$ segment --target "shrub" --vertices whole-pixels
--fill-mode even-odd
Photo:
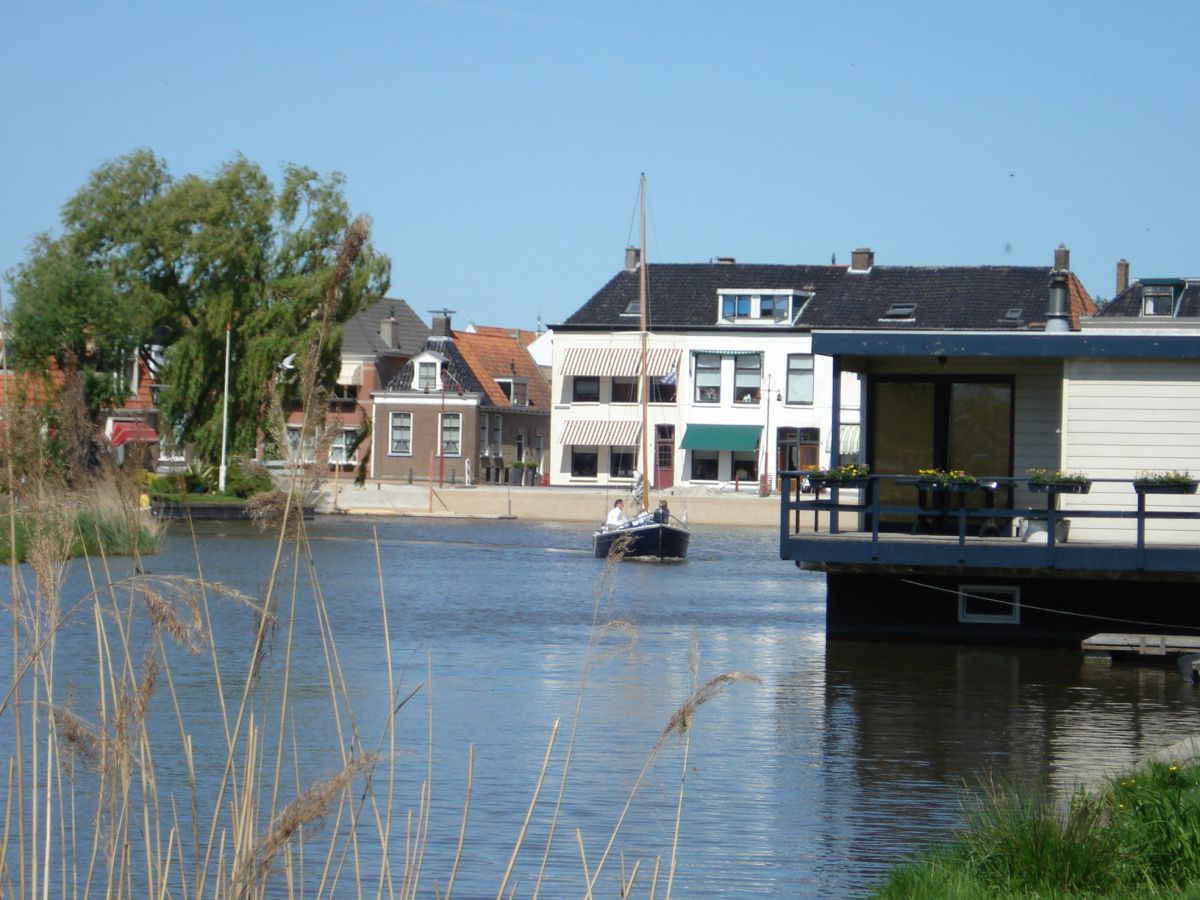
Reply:
[[[237,459],[232,462],[227,472],[225,493],[243,499],[249,498],[257,494],[273,490],[275,485],[266,467],[254,461]]]

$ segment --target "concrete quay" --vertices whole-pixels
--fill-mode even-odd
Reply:
[[[586,487],[546,487],[490,485],[437,485],[370,481],[360,487],[347,480],[327,480],[321,483],[316,501],[316,512],[329,514],[503,518],[600,523],[617,498],[624,499],[626,511],[634,509],[631,493],[614,489]],[[687,519],[688,524],[779,527],[780,496],[761,497],[752,488],[737,492],[730,489],[678,489],[652,494],[652,505],[665,498],[674,516]]]

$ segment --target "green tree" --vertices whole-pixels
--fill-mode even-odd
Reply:
[[[317,385],[331,385],[336,375],[342,324],[360,308],[382,297],[388,283],[391,262],[365,242],[344,277],[335,278],[339,252],[354,221],[344,196],[342,175],[321,176],[309,168],[287,165],[278,191],[260,167],[241,156],[221,166],[213,176],[172,178],[164,162],[146,149],[103,164],[63,208],[61,238],[39,237],[28,259],[11,278],[14,298],[13,341],[18,364],[43,368],[48,354],[61,362],[78,351],[71,334],[82,333],[99,346],[100,322],[90,322],[91,332],[70,332],[57,311],[72,272],[84,311],[103,319],[116,357],[151,341],[166,347],[160,412],[183,441],[195,441],[200,455],[212,459],[219,455],[226,326],[231,334],[230,447],[234,453],[251,453],[264,419],[266,385],[273,384],[283,358],[320,348],[310,367]],[[324,340],[314,341],[314,329],[324,327]],[[107,356],[96,366],[113,364]]]

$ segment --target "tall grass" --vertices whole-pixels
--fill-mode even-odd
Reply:
[[[216,898],[453,896],[461,856],[471,847],[473,750],[468,756],[460,813],[453,821],[433,822],[435,785],[433,659],[418,683],[411,683],[394,659],[379,543],[375,544],[378,596],[361,602],[379,606],[378,668],[387,684],[387,702],[375,720],[365,720],[353,701],[361,687],[349,682],[300,507],[312,473],[297,473],[277,514],[273,564],[259,596],[249,596],[209,579],[196,544],[196,571],[186,576],[146,574],[140,537],[129,546],[130,560],[117,560],[103,535],[79,563],[86,586],[67,597],[67,562],[83,532],[104,529],[81,514],[95,506],[63,503],[44,467],[39,476],[20,478],[30,528],[19,552],[16,507],[8,509],[10,678],[0,697],[0,795],[0,897]],[[636,637],[633,625],[609,617],[617,568],[610,559],[596,588],[590,641],[583,652],[579,691],[563,755],[558,754],[559,723],[553,723],[527,808],[513,815],[513,846],[507,862],[494,860],[497,896],[538,896],[549,859],[580,859],[579,894],[669,897],[684,813],[685,754],[672,845],[653,860],[621,860],[620,872],[612,872],[625,816],[662,749],[672,740],[688,744],[697,710],[727,687],[751,676],[727,672],[701,684],[698,651],[692,653],[692,690],[651,748],[618,818],[598,834],[558,835],[556,826],[569,786],[576,732],[597,665]],[[324,715],[298,703],[294,682],[302,659],[310,696],[314,668],[321,678]],[[457,836],[453,859],[435,872],[426,861],[430,839],[441,830]],[[65,655],[86,660],[93,675],[84,685],[64,683]],[[541,858],[536,884],[521,886],[512,875],[526,852]],[[215,613],[229,604],[244,626],[241,635],[214,632]],[[325,736],[332,754],[313,760],[300,750],[313,732]],[[425,753],[418,764],[400,752],[411,732],[424,732]],[[526,847],[532,821],[550,821],[544,846]],[[316,646],[300,641],[299,621],[316,622]],[[400,796],[416,765],[421,770],[415,796]],[[410,702],[421,695],[427,716],[409,716]],[[543,801],[543,786],[558,780],[554,798]],[[7,463],[10,487],[17,484],[11,451]],[[336,282],[326,301],[338,302]]]
[[[1152,762],[1135,773],[1111,781],[1099,793],[1077,795],[1066,810],[1045,797],[990,785],[969,809],[966,829],[955,838],[894,871],[876,895],[885,898],[989,897],[1040,898],[1128,897],[1141,898],[1200,896],[1200,763],[1185,764]]]

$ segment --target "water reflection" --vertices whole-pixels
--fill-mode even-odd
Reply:
[[[574,833],[580,829],[593,865],[648,755],[691,686],[687,650],[694,629],[701,648],[701,679],[726,671],[754,672],[762,686],[738,685],[700,710],[691,733],[675,891],[679,896],[842,896],[863,892],[893,862],[957,826],[964,788],[987,776],[1066,792],[1099,769],[1123,766],[1192,730],[1197,700],[1170,669],[1091,665],[1074,652],[824,641],[823,579],[779,561],[774,530],[695,528],[692,557],[685,566],[620,566],[611,593],[596,590],[603,563],[592,558],[587,530],[562,525],[444,520],[356,520],[320,519],[311,524],[313,560],[364,743],[377,744],[390,705],[381,639],[383,605],[404,695],[432,673],[435,769],[426,883],[444,885],[457,840],[469,744],[476,744],[475,785],[466,852],[456,881],[459,896],[494,895],[524,815],[554,719],[564,722],[548,785],[514,875],[527,897],[536,878],[594,617],[627,620],[637,628],[636,642],[614,633],[588,674],[570,776],[543,896],[580,896],[583,878]],[[618,841],[628,869],[640,858],[644,869],[634,896],[645,896],[655,858],[669,858],[683,763],[681,742],[670,739],[651,767]],[[238,523],[199,527],[199,555],[205,576],[260,595],[272,563],[274,540]],[[298,592],[297,645],[291,689],[299,722],[329,720],[327,677],[311,596]],[[199,756],[209,784],[219,775],[224,727],[207,660],[178,653],[177,688],[197,732],[210,740]],[[427,697],[424,690],[401,712],[399,834],[425,775]],[[254,620],[241,606],[214,603],[214,625],[227,666],[244,666]],[[308,777],[337,768],[337,741],[325,726],[301,729]],[[148,566],[155,572],[195,572],[196,550],[180,528]],[[84,685],[94,660],[87,627],[63,633],[70,646],[61,676]],[[264,691],[280,690],[277,657],[264,670]],[[173,742],[172,713],[156,709],[167,749]],[[164,779],[180,773],[178,754],[163,749]],[[615,896],[619,861],[613,860],[600,895]],[[88,582],[76,566],[69,590],[82,595]],[[382,563],[381,589],[371,540],[377,532]],[[0,729],[5,756],[12,738]]]

